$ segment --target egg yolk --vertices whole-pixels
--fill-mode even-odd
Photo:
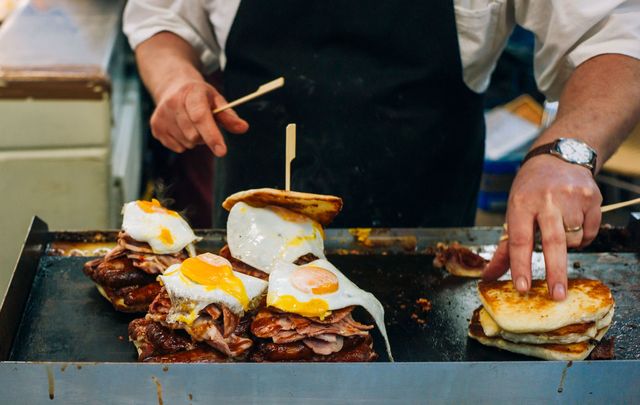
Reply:
[[[146,213],[150,214],[155,213],[162,213],[177,217],[180,215],[176,212],[163,207],[157,199],[153,199],[150,201],[146,201],[140,200],[136,202],[139,208]]]
[[[159,239],[163,244],[168,245],[172,245],[174,242],[174,240],[170,230],[164,227],[161,227],[160,236],[159,234]]]
[[[205,287],[205,289],[210,290],[219,289],[237,299],[245,310],[249,307],[249,299],[241,279],[234,275],[231,266],[226,261],[217,260],[217,257],[211,254],[205,254],[196,257],[187,259],[181,264],[180,269],[181,273],[190,280]]]
[[[326,269],[317,266],[307,265],[297,269],[291,274],[290,279],[291,284],[297,289],[305,293],[310,293],[319,295],[332,293],[337,291],[339,287],[338,277],[332,272]]]
[[[294,296],[288,295],[284,295],[279,297],[271,302],[268,296],[268,305],[277,308],[286,312],[297,314],[308,317],[317,317],[322,320],[331,314],[328,303],[324,300],[318,298],[314,298],[306,302],[299,302]]]

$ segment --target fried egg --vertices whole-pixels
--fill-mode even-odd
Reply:
[[[200,311],[211,304],[223,304],[234,313],[241,317],[247,311],[254,308],[259,302],[267,287],[266,281],[234,271],[230,262],[224,258],[210,253],[206,253],[187,259],[183,263],[170,266],[165,273],[157,278],[168,292],[172,305],[171,309],[167,317],[167,322],[172,323],[180,322],[189,325],[197,318]]]
[[[243,202],[238,202],[231,209],[227,224],[227,240],[231,254],[235,258],[266,273],[270,273],[276,264],[281,261],[292,263],[302,256],[311,253],[320,258],[324,258],[324,232],[321,225],[308,217],[278,206],[254,207]]]
[[[348,306],[358,305],[364,308],[373,318],[384,339],[390,359],[392,359],[390,347],[384,322],[384,308],[374,295],[359,288],[327,260],[320,259],[301,266],[284,262],[277,263],[269,277],[269,284],[267,296],[267,305],[289,313],[293,313],[308,317],[317,317],[321,320],[330,315],[332,310],[342,309]]]
[[[141,242],[145,242],[149,244],[154,253],[161,254],[169,254],[179,252],[193,242],[199,240],[194,233],[186,221],[176,212],[163,207],[157,200],[153,199],[152,201],[136,201],[125,204],[122,211],[124,216],[122,225],[122,229],[130,235],[135,240]]]

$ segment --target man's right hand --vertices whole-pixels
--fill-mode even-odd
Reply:
[[[200,144],[206,144],[216,156],[221,157],[226,154],[227,150],[219,125],[233,134],[240,134],[246,132],[249,127],[248,123],[239,117],[232,109],[213,115],[212,110],[228,103],[223,96],[212,86],[202,80],[190,80],[167,86],[158,98],[157,106],[151,118],[150,124],[153,136],[165,146],[175,152],[180,153],[193,148]]]

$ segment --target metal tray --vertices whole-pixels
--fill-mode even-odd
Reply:
[[[61,249],[82,249],[115,240],[115,232],[49,232],[44,222],[35,218],[0,312],[0,382],[3,394],[19,402],[48,401],[49,395],[67,402],[107,401],[116,403],[162,400],[172,403],[206,403],[214,392],[216,398],[279,402],[291,396],[301,397],[312,402],[365,400],[377,402],[408,402],[510,399],[567,400],[610,398],[638,398],[640,394],[640,333],[637,329],[640,321],[640,265],[634,245],[616,244],[617,253],[571,253],[570,275],[599,278],[611,286],[617,303],[616,316],[608,336],[615,336],[617,361],[568,363],[533,361],[529,358],[482,346],[466,337],[468,319],[473,309],[479,305],[475,289],[476,281],[453,277],[431,265],[430,249],[438,241],[456,240],[490,254],[500,233],[498,228],[365,230],[328,230],[326,246],[332,262],[362,288],[375,294],[385,305],[387,328],[397,363],[382,362],[374,364],[206,364],[160,365],[135,363],[135,349],[127,340],[127,324],[134,317],[116,313],[81,272],[85,257],[59,256]],[[206,238],[197,248],[216,252],[224,243],[224,232],[212,230],[200,232]],[[416,302],[417,298],[428,298],[433,304],[432,310],[424,314]],[[534,259],[534,274],[542,276],[542,257],[537,252]],[[383,354],[381,338],[376,332],[374,339],[376,350]]]

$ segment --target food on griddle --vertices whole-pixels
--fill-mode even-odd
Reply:
[[[268,361],[373,361],[378,357],[373,348],[370,332],[373,326],[360,323],[353,319],[352,312],[355,306],[361,306],[372,316],[385,341],[389,358],[392,359],[384,322],[384,310],[380,302],[371,294],[360,289],[329,262],[324,259],[319,259],[304,265],[280,262],[275,265],[270,274],[266,305],[255,316],[251,325],[251,332],[260,340],[250,359],[257,362]]]
[[[445,268],[450,274],[461,277],[480,278],[484,269],[489,261],[456,242],[454,242],[449,245],[442,243],[438,243],[436,247],[435,256],[433,263],[436,268]]]
[[[156,199],[149,201],[137,201],[124,204],[122,229],[118,236],[117,246],[102,257],[85,263],[83,270],[95,283],[99,292],[118,310],[124,312],[145,312],[160,290],[160,286],[156,280],[157,275],[163,273],[169,266],[181,262],[188,257],[188,250],[193,251],[192,242],[199,240],[184,219],[176,212],[163,207]]]
[[[568,284],[568,291],[566,300],[560,302],[550,299],[545,280],[534,280],[530,291],[524,295],[518,292],[510,281],[479,282],[478,289],[482,306],[475,310],[469,328],[469,336],[485,345],[499,348],[509,351],[548,360],[584,360],[607,332],[612,322],[615,304],[609,288],[600,281],[585,279],[569,279]]]
[[[217,356],[224,360],[229,358],[238,359],[244,358],[253,344],[252,340],[248,337],[249,315],[263,299],[268,282],[233,270],[231,263],[222,257],[209,253],[205,253],[170,267],[159,279],[164,287],[149,307],[149,311],[145,318],[132,321],[129,328],[129,337],[136,347],[141,361],[157,361],[157,356],[165,356],[163,362],[178,357],[188,358],[192,361],[197,361],[197,355],[190,351],[196,350],[204,356],[203,361],[210,361]]]
[[[342,201],[339,197],[296,192],[288,192],[272,189],[258,189],[236,193],[225,200],[222,206],[230,211],[227,223],[227,246],[219,253],[232,261],[241,261],[244,265],[237,264],[238,270],[256,274],[261,271],[265,279],[279,261],[302,264],[320,258],[324,258],[324,232],[322,226],[329,224],[342,208]]]

